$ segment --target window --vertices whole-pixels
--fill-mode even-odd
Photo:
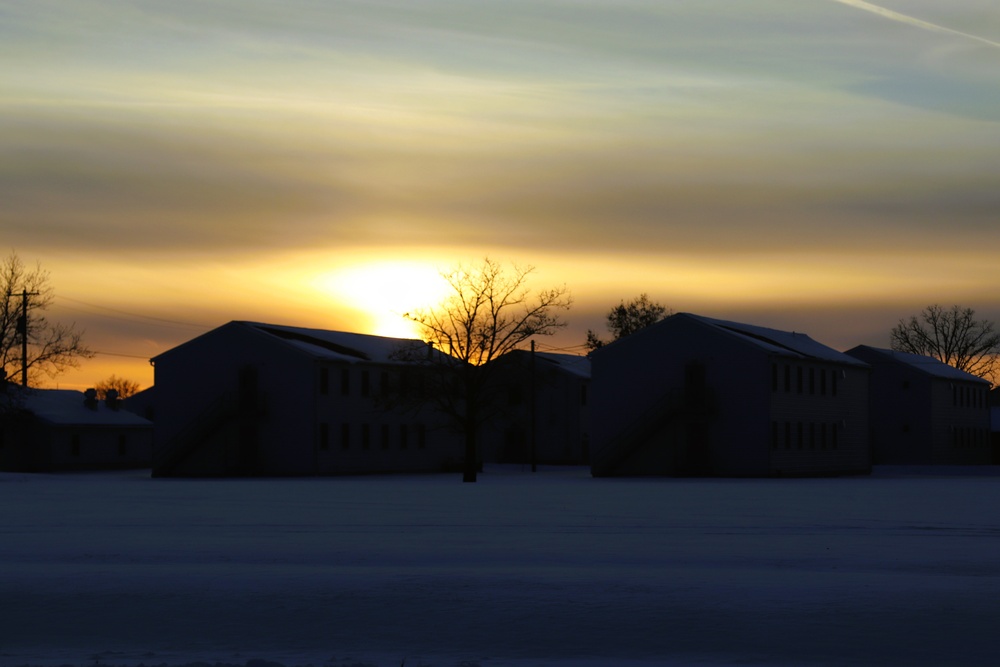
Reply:
[[[779,447],[779,426],[777,421],[772,421],[772,449],[777,450]]]
[[[833,396],[837,396],[838,390],[838,386],[837,371],[831,371],[831,393]]]
[[[812,451],[816,448],[816,434],[815,423],[809,423],[809,447]]]
[[[127,456],[127,435],[123,433],[118,435],[118,456],[123,457]]]
[[[368,370],[363,370],[361,374],[361,395],[366,397],[370,395],[370,375]]]
[[[385,450],[389,449],[390,439],[390,433],[388,424],[381,424],[381,448]]]
[[[73,434],[71,437],[71,456],[77,457],[81,455],[81,443],[79,434]]]
[[[341,394],[347,397],[350,393],[350,372],[348,368],[341,369]]]
[[[346,450],[350,449],[350,424],[345,422],[341,426],[341,449]]]
[[[322,422],[319,429],[319,443],[320,449],[325,450],[329,449],[329,427],[328,423]]]
[[[827,449],[827,424],[822,422],[820,432],[820,445],[823,450]]]
[[[319,391],[321,395],[327,395],[329,392],[329,375],[328,368],[324,367],[319,369]]]
[[[383,397],[388,396],[390,387],[389,378],[389,373],[386,371],[382,371],[380,374],[380,392]]]
[[[820,369],[820,393],[825,396],[827,391],[827,376],[826,369]]]
[[[791,369],[789,365],[785,363],[784,368],[784,392],[791,392]]]
[[[804,441],[804,431],[802,422],[797,422],[797,449],[803,449]]]
[[[580,406],[587,406],[587,385],[583,384],[580,388],[581,389],[580,394]]]
[[[831,443],[832,449],[838,449],[838,423],[832,423]]]
[[[366,450],[370,449],[370,425],[366,423],[362,425],[362,431],[361,436],[362,444],[362,448]]]
[[[775,392],[778,390],[778,367],[777,363],[772,362],[771,367],[771,377],[772,391]]]
[[[417,427],[417,447],[420,449],[425,449],[426,445],[426,428],[424,424],[418,424]]]
[[[798,366],[796,376],[797,374],[797,392],[801,394],[803,391],[803,368],[800,366]]]
[[[786,450],[791,448],[791,424],[787,420],[784,424],[785,437],[784,438],[785,448]]]
[[[408,438],[409,432],[408,428],[406,424],[402,424],[400,427],[399,437],[400,449],[404,450],[408,448]]]
[[[816,377],[815,368],[809,368],[809,394],[815,394],[815,390],[816,388],[815,383]]]

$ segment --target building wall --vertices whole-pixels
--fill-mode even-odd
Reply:
[[[867,368],[825,361],[776,356],[771,361],[771,475],[805,475],[855,473],[868,473],[871,467],[868,400],[869,390],[869,372]]]
[[[990,440],[990,417],[988,399],[988,387],[985,383],[954,381],[939,379],[933,382],[931,403],[932,445],[929,463],[942,464],[975,465],[992,463],[992,450]]]

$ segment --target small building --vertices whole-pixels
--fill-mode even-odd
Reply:
[[[845,352],[872,367],[870,401],[873,464],[959,464],[963,465],[988,464],[993,462],[990,432],[989,382],[931,357],[860,345]]]
[[[817,342],[806,335],[681,313],[592,352],[591,406],[592,472],[595,476],[640,475],[784,476],[863,474],[870,472],[868,417],[868,366],[860,361]]]
[[[7,471],[40,472],[150,468],[151,462],[153,433],[150,421],[122,409],[116,395],[112,394],[105,400],[98,400],[95,390],[80,391],[45,389],[26,389],[7,385],[5,407],[0,417],[0,469]]]
[[[311,475],[458,470],[462,460],[461,440],[432,408],[415,411],[406,406],[394,407],[391,399],[403,385],[417,386],[424,368],[407,359],[403,351],[417,349],[428,354],[439,354],[419,341],[234,320],[154,358],[155,442],[153,476]]]
[[[491,362],[496,365],[501,390],[495,416],[487,425],[482,436],[484,461],[494,463],[582,465],[589,463],[588,396],[590,377],[590,360],[584,356],[522,350],[515,350]]]

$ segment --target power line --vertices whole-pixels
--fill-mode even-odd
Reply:
[[[140,355],[135,355],[119,353],[115,353],[99,351],[93,351],[95,355],[122,357],[146,360],[150,360],[150,356]]]
[[[55,294],[55,298],[76,303],[90,307],[126,316],[130,318],[134,318],[185,327],[196,328],[205,330],[213,328],[211,326],[199,323],[168,319],[145,315],[99,305],[73,298]],[[64,306],[62,307],[79,312],[88,312],[80,309],[73,309],[72,307]],[[113,319],[123,319],[120,316]],[[107,314],[105,317],[114,317]]]

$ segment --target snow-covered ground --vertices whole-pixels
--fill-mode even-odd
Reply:
[[[488,468],[477,485],[462,484],[456,475],[304,479],[206,480],[151,479],[144,472],[52,475],[0,474],[0,665],[181,665],[199,662],[244,665],[266,660],[286,665],[468,666],[835,665],[994,665],[1000,663],[1000,477],[995,469],[880,469],[870,478],[763,480],[592,479],[585,469],[544,469]]]

